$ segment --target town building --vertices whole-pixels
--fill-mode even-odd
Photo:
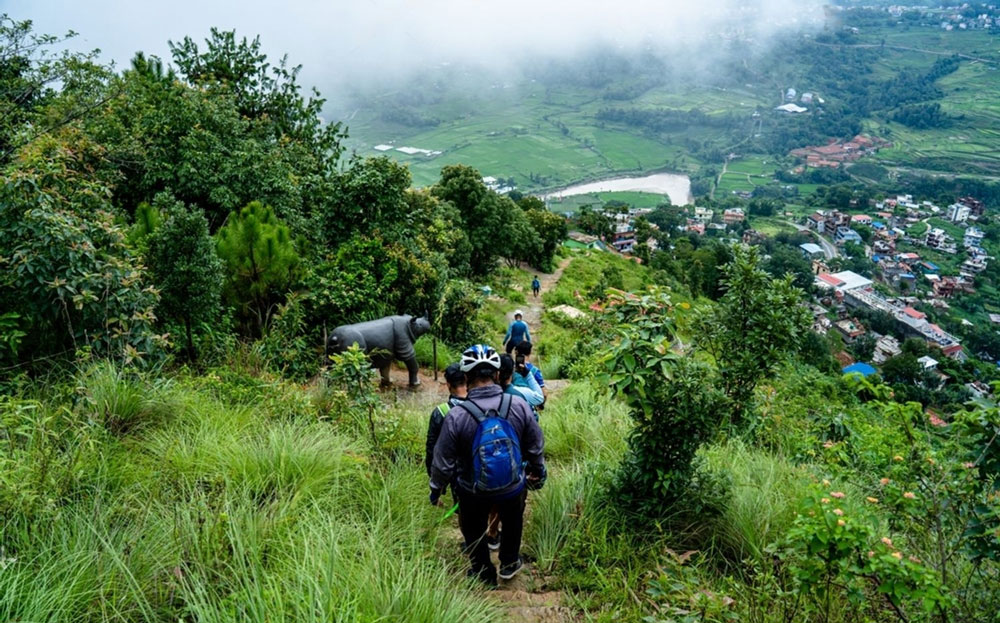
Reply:
[[[822,273],[818,274],[815,282],[820,289],[827,290],[833,289],[838,292],[845,292],[856,289],[869,288],[873,282],[869,279],[852,271],[844,271],[837,273]]]
[[[694,218],[699,221],[704,222],[711,222],[715,213],[712,209],[700,206],[695,206],[694,211]]]
[[[959,203],[954,203],[949,206],[946,216],[949,221],[956,222],[965,222],[969,218],[971,211],[969,207]]]
[[[963,205],[969,209],[971,217],[979,218],[985,214],[985,205],[980,201],[970,196],[959,198],[956,203]]]
[[[890,335],[883,335],[877,339],[873,356],[873,362],[880,365],[889,359],[901,354],[901,349],[899,341],[894,337]]]
[[[800,245],[800,249],[804,257],[808,259],[820,258],[825,256],[823,249],[818,245],[814,243],[805,243]]]
[[[863,244],[863,241],[861,237],[857,232],[850,228],[841,226],[837,228],[834,238],[835,243],[841,245],[845,244],[849,242],[857,244]]]
[[[723,216],[723,220],[726,225],[729,225],[741,222],[745,219],[745,214],[743,208],[729,208],[724,210]]]
[[[858,215],[852,215],[851,220],[852,224],[858,225],[871,226],[873,222],[872,216],[864,215],[863,213]]]
[[[972,247],[981,248],[985,235],[983,231],[974,226],[970,226],[965,231],[963,241],[963,247],[968,248]]]
[[[930,248],[935,249],[941,249],[947,246],[949,241],[949,236],[943,229],[937,228],[931,228],[927,233],[925,237],[925,245]]]
[[[618,252],[627,253],[632,251],[636,243],[635,232],[633,225],[629,222],[618,222],[615,226],[615,230],[612,234],[611,239],[611,244]]]
[[[851,344],[866,333],[864,326],[854,318],[848,318],[839,321],[834,324],[835,328],[840,332],[846,344]]]

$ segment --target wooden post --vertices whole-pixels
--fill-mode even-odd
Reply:
[[[433,366],[434,374],[434,380],[438,382],[438,370],[437,347],[437,342],[436,337],[432,337]]]

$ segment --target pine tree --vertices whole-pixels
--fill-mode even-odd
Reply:
[[[244,315],[254,318],[258,334],[263,332],[273,311],[283,298],[296,276],[299,258],[288,228],[274,213],[271,208],[255,201],[250,203],[238,212],[232,213],[225,224],[216,234],[217,249],[226,269],[226,279],[225,294],[230,303],[236,305]]]
[[[179,203],[169,213],[166,219],[149,237],[148,263],[161,296],[159,309],[163,317],[183,324],[185,332],[188,358],[193,361],[196,357],[193,339],[193,327],[203,323],[209,323],[217,318],[220,310],[222,282],[222,265],[208,231],[207,221],[201,210],[188,208]]]

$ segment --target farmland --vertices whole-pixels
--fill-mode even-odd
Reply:
[[[695,187],[695,195],[711,193],[717,198],[777,185],[774,172],[795,166],[784,150],[766,154],[769,136],[811,123],[812,111],[801,118],[772,112],[784,87],[794,85],[801,91],[821,89],[809,64],[826,49],[854,50],[865,59],[868,81],[890,81],[904,72],[926,72],[937,59],[963,54],[956,70],[936,80],[941,109],[950,121],[948,127],[909,128],[883,112],[861,119],[861,130],[890,140],[894,145],[860,161],[879,164],[888,170],[1000,176],[1000,49],[994,37],[981,31],[947,32],[931,26],[863,29],[840,48],[805,38],[785,42],[770,55],[748,58],[746,73],[738,79],[724,75],[692,77],[633,89],[635,76],[622,75],[600,86],[524,77],[487,78],[477,75],[473,86],[462,88],[466,76],[451,67],[387,96],[362,97],[332,114],[348,120],[348,149],[361,156],[387,154],[409,165],[416,187],[433,183],[444,165],[462,162],[476,166],[483,174],[511,181],[523,190],[536,192],[617,175],[663,171],[682,172],[704,181]],[[695,112],[703,116],[665,129],[598,119],[600,113],[609,109],[679,115]],[[817,185],[811,179],[787,181],[801,197],[812,193]],[[846,96],[830,84],[821,94],[830,105],[840,105]],[[415,147],[441,153],[433,156],[402,154],[398,147]],[[390,112],[402,105],[417,121]],[[885,180],[864,174],[855,179],[867,183]],[[732,152],[737,156],[723,170],[724,160]],[[644,206],[659,199],[635,197]]]

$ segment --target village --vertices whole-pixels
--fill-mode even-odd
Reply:
[[[920,365],[941,387],[951,379],[937,368],[945,357],[960,363],[975,355],[969,352],[955,332],[946,330],[919,308],[948,316],[956,298],[976,293],[976,279],[993,260],[985,247],[983,226],[989,219],[985,204],[973,197],[960,197],[945,208],[928,201],[915,201],[912,195],[899,195],[871,201],[866,211],[854,204],[850,211],[815,210],[794,223],[798,231],[814,241],[798,244],[798,250],[811,267],[814,278],[810,308],[814,316],[813,330],[821,335],[836,334],[845,348],[835,354],[844,372],[857,372],[866,376],[879,372],[877,368],[902,352],[902,344],[911,337],[927,344],[929,354],[919,357]],[[635,257],[654,251],[666,241],[646,219],[653,210],[648,208],[624,208],[602,214],[611,222],[610,233],[600,237],[573,231],[566,246],[604,250]],[[684,207],[685,222],[677,227],[680,235],[714,237],[724,241],[759,245],[767,236],[752,228],[752,218],[743,207],[714,208],[698,205]],[[981,382],[973,381],[963,384],[973,397],[989,397],[992,388]],[[865,358],[851,355],[858,341],[867,341],[874,346]],[[866,318],[880,317],[879,330],[866,325]],[[852,258],[854,270],[843,269],[846,258]],[[1000,314],[990,314],[990,322],[1000,325]],[[958,324],[971,327],[972,323],[963,317]],[[652,232],[639,241],[639,232]],[[796,218],[793,212],[785,212],[785,218]]]

